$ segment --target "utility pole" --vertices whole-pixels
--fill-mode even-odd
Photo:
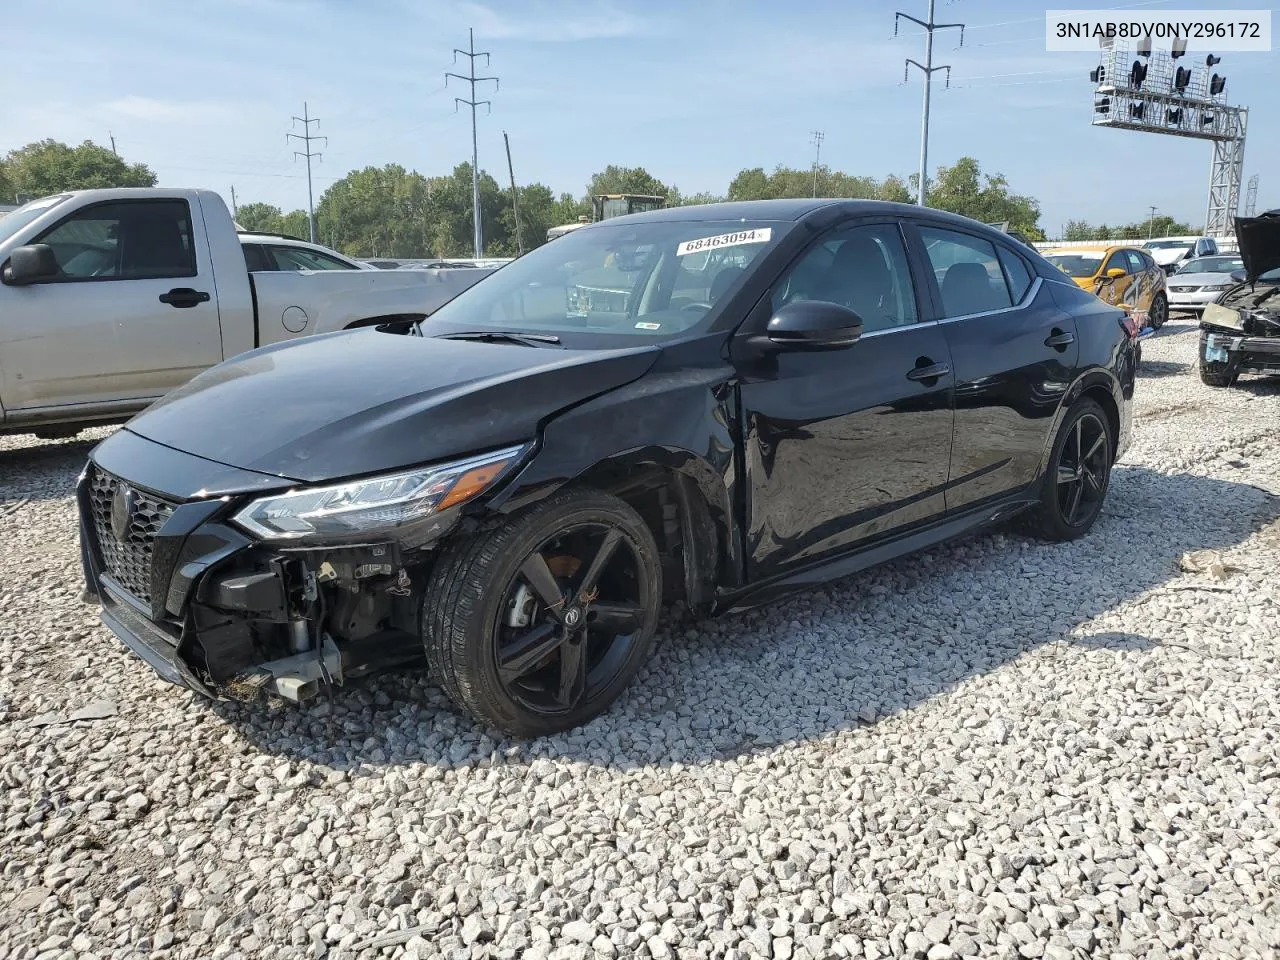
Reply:
[[[963,45],[964,24],[956,23],[939,24],[934,22],[935,0],[929,0],[927,22],[901,12],[895,13],[895,36],[898,36],[899,18],[904,18],[923,28],[926,32],[925,59],[924,65],[908,57],[904,71],[904,83],[909,76],[909,68],[914,65],[924,73],[924,83],[919,178],[917,196],[918,205],[925,206],[927,197],[927,162],[931,84],[933,73],[945,69],[949,88],[950,65],[933,66],[933,34],[935,30],[955,28],[960,28],[960,46]]]
[[[1149,212],[1148,235],[1147,240],[1152,239],[1154,216],[1156,212],[1157,208],[1154,204],[1149,207],[1150,213]]]
[[[473,148],[472,176],[473,182],[474,256],[478,258],[482,257],[483,243],[478,173],[478,149],[477,142],[476,109],[477,105],[485,105],[491,109],[491,101],[476,99],[476,83],[491,81],[495,83],[495,90],[498,89],[498,77],[477,77],[475,73],[475,62],[477,58],[483,56],[489,66],[489,52],[476,52],[474,48],[474,30],[469,28],[469,50],[454,49],[454,64],[460,54],[469,58],[469,72],[466,76],[446,71],[445,78],[446,87],[449,77],[457,78],[470,84],[470,99],[455,97],[455,112],[459,105],[469,105],[471,113]]]
[[[235,187],[232,184],[231,189],[232,210],[233,220],[237,218],[238,212]]]
[[[301,117],[293,116],[293,122],[302,122],[304,126],[304,135],[292,133],[287,134],[287,139],[296,139],[304,142],[305,146],[303,151],[294,151],[295,159],[300,156],[306,158],[308,191],[308,217],[310,241],[317,244],[317,234],[314,213],[314,207],[311,164],[312,157],[320,158],[323,154],[311,151],[311,144],[313,140],[324,140],[324,144],[327,148],[327,137],[310,135],[311,123],[319,124],[319,118],[310,118],[308,105],[304,101],[304,115]]]
[[[518,256],[522,256],[524,252],[518,205],[518,193],[514,176],[508,136],[504,130],[503,134],[508,164],[512,195],[513,212],[515,223]]]
[[[119,156],[117,151],[115,139],[113,135],[109,130],[109,138],[111,145],[112,153],[117,157]]]
[[[823,132],[818,130],[813,130],[811,136],[811,141],[815,147],[815,156],[813,170],[813,191],[812,196],[816,198],[817,194],[817,189],[820,153],[821,144],[824,138]]]

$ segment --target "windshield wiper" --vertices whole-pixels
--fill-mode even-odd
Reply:
[[[557,335],[507,331],[486,331],[468,331],[436,335],[440,339],[473,340],[496,342],[505,342],[531,346],[559,345],[562,341]]]

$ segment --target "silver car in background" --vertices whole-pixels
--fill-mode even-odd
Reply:
[[[1185,311],[1201,313],[1205,305],[1214,302],[1224,290],[1235,283],[1229,275],[1234,271],[1243,269],[1243,260],[1237,255],[1204,256],[1187,261],[1169,277],[1167,286],[1169,307],[1170,311]]]

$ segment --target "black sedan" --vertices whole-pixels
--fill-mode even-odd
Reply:
[[[213,696],[274,695],[299,700],[381,666],[419,657],[455,703],[492,728],[523,737],[575,727],[606,710],[648,658],[663,607],[678,604],[702,617],[742,609],[1010,517],[1059,542],[1084,535],[1099,516],[1113,464],[1129,442],[1138,331],[1124,313],[1084,291],[1030,248],[981,223],[929,209],[869,201],[785,200],[674,208],[612,219],[574,232],[509,264],[410,329],[342,332],[250,352],[208,371],[155,404],[94,450],[78,486],[83,561],[89,589],[113,633],[166,679]]]

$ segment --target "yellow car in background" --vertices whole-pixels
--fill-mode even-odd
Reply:
[[[1128,309],[1134,316],[1139,325],[1159,329],[1169,317],[1169,306],[1165,272],[1147,252],[1136,247],[1135,246],[1066,247],[1043,251],[1045,257],[1075,281],[1081,288],[1094,293],[1106,302]]]

